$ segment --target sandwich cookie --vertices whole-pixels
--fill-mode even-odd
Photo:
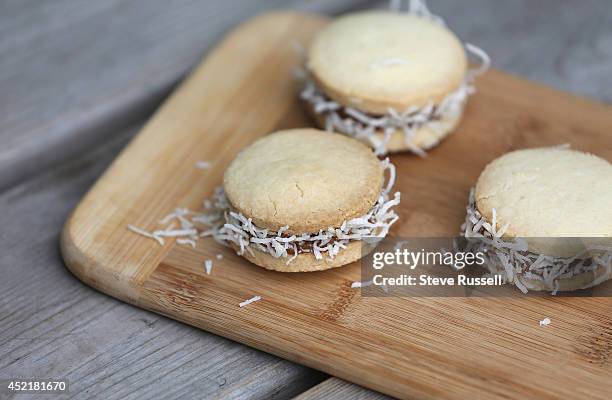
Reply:
[[[565,148],[558,147],[521,150],[509,153],[491,162],[481,174],[475,188],[471,193],[463,233],[475,251],[486,251],[487,265],[491,273],[504,275],[507,282],[513,283],[524,292],[528,290],[551,291],[569,291],[592,287],[612,277],[612,165],[607,161],[596,156]]]
[[[367,146],[349,138],[313,129],[294,129],[274,133],[260,139],[244,150],[232,161],[224,175],[223,192],[218,193],[217,204],[224,204],[224,224],[214,234],[216,239],[230,244],[241,255],[258,266],[277,271],[292,272],[324,270],[348,264],[364,256],[362,240],[369,237],[383,238],[399,217],[392,208],[400,203],[400,193],[389,196],[395,177],[395,170],[388,160],[380,161]]]
[[[466,48],[480,58],[481,67],[469,71],[466,52],[462,43],[444,24],[440,18],[430,13],[421,1],[412,3],[419,5],[408,12],[390,11],[375,11],[351,13],[337,19],[317,34],[306,54],[306,84],[300,96],[320,127],[354,137],[370,144],[378,154],[408,150],[421,155],[451,133],[460,122],[467,99],[474,91],[472,84],[475,76],[485,71],[489,64],[488,56],[481,50],[467,43]]]

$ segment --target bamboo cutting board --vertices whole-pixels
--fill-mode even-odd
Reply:
[[[292,45],[293,39],[305,44],[326,21],[322,17],[289,13],[266,14],[247,22],[230,34],[172,95],[87,194],[67,222],[62,235],[62,251],[68,267],[80,280],[116,298],[362,385],[400,398],[608,398],[612,388],[612,298],[364,298],[349,285],[361,277],[358,263],[326,272],[285,274],[259,269],[211,240],[200,241],[196,250],[167,241],[164,247],[126,230],[128,223],[153,231],[159,219],[179,205],[196,210],[220,183],[225,168],[239,150],[266,133],[282,128],[312,125],[296,99],[297,86],[290,71],[301,62]],[[505,152],[518,148],[566,143],[612,160],[612,107],[566,94],[493,70],[478,80],[478,92],[471,100],[460,129],[424,159],[406,154],[391,157],[398,170],[397,188],[402,191],[401,218],[392,233],[406,237],[455,235],[463,219],[468,192],[486,163]],[[238,303],[257,294],[264,299],[240,309]],[[198,160],[211,160],[213,168],[203,171],[193,167]],[[211,276],[206,274],[202,263],[208,258],[216,260]],[[553,324],[541,328],[537,322],[547,316]],[[223,261],[214,259],[217,253],[224,253]]]

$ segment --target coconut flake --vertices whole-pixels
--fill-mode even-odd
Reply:
[[[351,284],[351,288],[361,288],[370,286],[373,284],[373,280],[369,280],[367,281],[358,281],[354,282]]]
[[[195,240],[191,239],[181,238],[179,238],[175,241],[180,245],[188,245],[194,248],[196,247],[196,243]]]
[[[434,14],[428,9],[427,4],[425,0],[408,0],[408,13],[418,16],[418,17],[428,19],[436,23],[444,26],[445,24],[444,20],[439,16]],[[403,0],[390,0],[390,10],[396,12],[401,12],[402,8]]]
[[[164,225],[179,217],[185,216],[190,214],[190,212],[187,208],[177,207],[174,211],[168,214],[163,218],[158,223]]]
[[[127,226],[128,230],[129,230],[142,236],[156,240],[160,245],[164,245],[164,240],[160,237],[159,236],[134,226],[130,224]]]
[[[203,160],[199,160],[201,161],[197,161],[195,165],[197,169],[209,169],[212,165],[213,164],[209,161]]]
[[[477,46],[466,41],[465,46],[467,51],[476,58],[479,62],[479,66],[476,68],[468,71],[467,80],[472,81],[478,76],[484,74],[489,69],[491,65],[491,61],[490,57],[484,50]]]
[[[212,260],[208,259],[206,260],[205,260],[204,264],[207,275],[211,275],[210,274],[212,270],[213,264]]]
[[[187,229],[175,229],[167,228],[163,230],[157,230],[153,232],[153,236],[168,237],[195,236],[198,234],[197,230],[193,228]]]
[[[206,204],[210,205],[209,209],[213,210],[213,212],[201,213],[182,207],[175,208],[174,210],[159,220],[158,224],[162,225],[162,229],[158,229],[151,233],[132,225],[128,225],[129,230],[143,236],[151,238],[155,240],[161,245],[165,243],[163,237],[173,237],[177,238],[176,242],[180,245],[188,245],[196,248],[199,237],[211,236],[218,230],[218,226],[223,220],[223,215],[218,213],[216,209],[220,207],[226,207],[227,203],[218,196],[219,190],[215,190],[214,202],[206,199],[204,208],[207,209]],[[180,229],[176,229],[176,222],[180,223]]]
[[[547,317],[543,319],[544,320],[539,321],[539,325],[542,326],[546,326],[550,325],[551,321],[551,319]]]
[[[239,307],[241,308],[246,306],[254,302],[258,301],[262,299],[262,297],[258,295],[251,298],[239,303]]]

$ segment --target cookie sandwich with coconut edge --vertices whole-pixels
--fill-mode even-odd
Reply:
[[[449,30],[442,19],[429,11],[424,2],[412,0],[407,12],[400,10],[401,1],[392,1],[391,10],[358,12],[339,17],[316,35],[305,55],[305,68],[302,75],[306,83],[299,96],[320,127],[354,137],[371,145],[379,155],[391,152],[408,151],[424,156],[425,151],[435,146],[455,129],[460,121],[468,98],[474,91],[474,78],[488,69],[490,62],[486,53],[474,45],[462,43],[453,32]],[[466,50],[478,58],[481,66],[469,70]]]
[[[501,274],[507,283],[512,283],[525,293],[529,290],[557,292],[578,290],[595,286],[609,279],[612,275],[612,165],[602,158],[565,147],[529,149],[514,151],[494,160],[484,169],[471,193],[462,232],[472,251],[485,251],[486,264],[491,274]]]
[[[339,267],[357,260],[366,254],[368,246],[362,246],[365,238],[383,238],[399,217],[393,208],[400,203],[400,193],[390,194],[396,176],[394,166],[387,160],[380,161],[367,146],[349,138],[313,129],[292,129],[271,134],[260,139],[240,152],[225,172],[222,189],[216,192],[215,207],[223,212],[222,222],[213,234],[215,239],[231,246],[242,256],[258,266],[273,270],[287,272],[316,271]]]

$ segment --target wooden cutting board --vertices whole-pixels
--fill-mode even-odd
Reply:
[[[62,235],[62,252],[69,269],[83,282],[116,298],[362,385],[400,398],[608,398],[612,388],[612,298],[379,298],[365,298],[349,285],[361,277],[358,263],[327,272],[288,274],[267,271],[252,265],[211,240],[199,241],[197,249],[176,245],[171,239],[163,246],[126,230],[128,224],[154,230],[160,218],[179,205],[196,210],[221,182],[223,171],[239,150],[263,135],[276,129],[312,125],[297,101],[292,69],[301,62],[291,43],[295,40],[304,44],[327,22],[320,16],[279,12],[251,19],[231,33],[171,96],[88,193],[67,222]],[[495,157],[516,148],[571,143],[574,148],[591,151],[612,161],[612,108],[492,70],[477,81],[478,93],[471,99],[461,128],[424,159],[406,154],[391,157],[398,169],[397,187],[402,191],[401,219],[393,228],[394,235],[431,237],[456,234],[463,219],[468,192],[484,166]],[[240,309],[238,303],[257,294],[264,299]],[[193,167],[198,160],[211,160],[213,168],[203,171]],[[212,274],[207,276],[202,262],[209,257],[215,260]],[[547,316],[553,324],[541,328],[537,322]],[[224,260],[217,261],[214,256],[223,252]]]

